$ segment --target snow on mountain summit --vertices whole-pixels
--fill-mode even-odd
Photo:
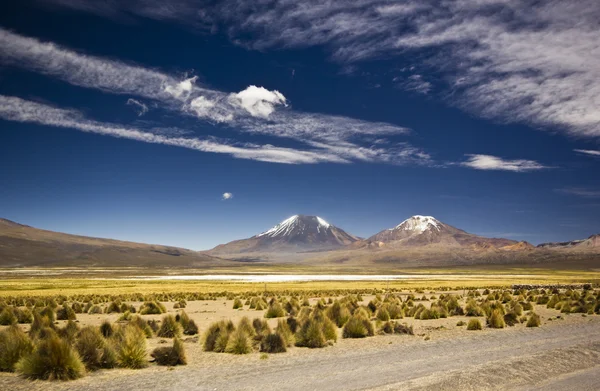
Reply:
[[[272,238],[289,236],[300,233],[301,234],[310,232],[316,230],[317,234],[330,228],[331,226],[327,221],[317,216],[294,215],[278,224],[267,231],[266,231],[256,236],[259,237],[267,236]]]
[[[402,230],[415,232],[420,233],[424,232],[430,228],[439,231],[442,225],[438,220],[431,216],[426,216],[416,215],[405,220],[397,226],[389,230]]]

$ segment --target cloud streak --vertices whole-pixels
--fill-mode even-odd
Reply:
[[[280,0],[266,1],[234,0],[210,1],[178,0],[163,8],[158,0],[111,1],[99,3],[89,0],[45,0],[60,5],[105,15],[134,15],[161,20],[176,21],[192,26],[226,32],[235,43],[254,49],[324,46],[329,49],[332,58],[346,66],[356,64],[363,60],[394,57],[434,74],[440,82],[440,97],[466,111],[501,122],[517,122],[578,136],[595,138],[600,136],[600,43],[600,31],[596,22],[600,19],[600,3],[595,0],[564,1],[560,0],[534,1],[512,0],[406,0],[401,3],[387,0],[357,0],[340,2],[331,0]],[[430,91],[432,87],[410,79],[415,73],[398,86],[411,90]]]
[[[98,122],[86,119],[77,110],[66,110],[14,97],[0,95],[0,118],[4,120],[31,123],[49,126],[74,129],[85,132],[149,143],[180,147],[205,152],[227,154],[237,158],[255,160],[264,162],[290,164],[310,164],[330,162],[335,163],[349,163],[350,161],[323,150],[299,150],[291,148],[283,148],[270,145],[259,145],[248,143],[229,143],[223,140],[212,138],[201,139],[197,138],[171,137],[144,131],[140,129],[113,124]]]
[[[574,195],[579,197],[590,198],[600,198],[600,190],[597,190],[579,187],[571,187],[567,188],[555,189],[555,191],[561,193],[570,195]]]
[[[252,85],[237,93],[229,93],[197,85],[197,77],[187,77],[181,80],[159,71],[121,62],[79,53],[55,44],[20,35],[0,28],[0,63],[23,68],[59,79],[76,86],[96,89],[116,94],[126,94],[150,99],[162,104],[162,108],[170,110],[221,126],[225,126],[239,132],[291,139],[311,145],[316,145],[330,155],[340,153],[340,161],[355,160],[396,164],[409,164],[432,165],[431,157],[425,152],[404,141],[385,145],[376,145],[368,140],[394,135],[405,135],[410,132],[407,128],[387,123],[363,121],[354,118],[297,111],[290,108],[283,93]]]
[[[535,171],[547,168],[549,168],[535,161],[519,159],[515,160],[506,160],[496,156],[477,154],[468,155],[467,161],[460,163],[462,166],[480,170],[494,170],[501,171],[522,172]]]
[[[127,100],[126,104],[134,107],[138,116],[142,116],[148,112],[149,110],[147,105],[135,99],[131,98]]]
[[[590,150],[574,149],[575,152],[586,155],[594,157],[600,157],[600,151],[596,150]]]

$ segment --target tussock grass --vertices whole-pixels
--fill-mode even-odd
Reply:
[[[160,328],[157,333],[157,337],[168,338],[180,338],[182,333],[182,328],[173,315],[167,315],[162,318],[162,320]]]
[[[33,344],[26,334],[17,326],[14,325],[4,330],[0,331],[0,371],[14,372],[15,365],[22,357],[31,353],[33,349]]]
[[[539,327],[541,324],[541,320],[540,316],[535,313],[531,313],[528,320],[527,319],[526,327]]]
[[[174,338],[172,347],[159,347],[155,349],[151,354],[157,364],[165,366],[187,365],[187,361],[186,357],[185,350],[183,343],[179,338]]]
[[[483,330],[482,325],[479,319],[470,319],[467,326],[467,330]]]
[[[75,348],[79,355],[87,370],[94,371],[103,368],[113,368],[116,364],[116,359],[114,349],[105,339],[99,330],[100,329],[90,326],[86,326],[80,330],[76,337]]]
[[[504,328],[506,324],[505,323],[504,319],[501,312],[497,309],[494,309],[487,318],[486,321],[488,327],[493,328]]]
[[[231,333],[229,337],[225,348],[225,352],[235,354],[249,354],[252,350],[252,343],[250,337],[245,329],[239,327]]]
[[[223,352],[226,348],[230,333],[236,328],[231,321],[220,321],[210,325],[207,331],[205,332],[203,340],[203,347],[204,351]]]
[[[165,307],[162,303],[155,301],[147,301],[142,304],[139,311],[141,315],[152,314],[161,314],[166,312],[166,308]]]
[[[25,356],[16,364],[16,371],[22,376],[29,379],[54,380],[72,380],[82,377],[85,373],[85,368],[77,353],[66,340],[62,339],[56,335],[47,338],[38,340],[32,353]]]
[[[135,369],[139,369],[148,366],[146,346],[146,337],[144,333],[140,328],[133,324],[129,324],[122,327],[114,334],[113,338],[115,349],[117,364],[121,367]]]
[[[14,312],[12,307],[7,307],[1,312],[0,313],[0,325],[12,325],[17,323],[17,318]]]
[[[265,336],[260,345],[260,351],[267,353],[282,353],[287,351],[286,346],[288,346],[287,342],[282,335],[277,332],[276,333],[272,333]]]
[[[372,323],[362,312],[358,312],[353,315],[343,327],[343,338],[362,338],[374,335],[374,329]],[[389,321],[389,315],[388,318]]]

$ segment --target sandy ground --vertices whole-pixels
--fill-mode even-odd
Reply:
[[[189,364],[184,367],[166,368],[153,365],[143,370],[112,369],[94,372],[79,380],[68,382],[30,382],[12,374],[0,373],[0,390],[299,390],[506,390],[566,390],[600,390],[600,317],[572,314],[556,319],[560,312],[536,305],[535,311],[542,316],[543,323],[541,328],[527,328],[521,324],[502,330],[467,331],[465,327],[456,326],[457,321],[470,319],[461,317],[422,321],[406,318],[401,321],[414,325],[416,336],[378,336],[357,340],[339,339],[334,346],[323,349],[292,348],[286,353],[269,355],[265,360],[258,352],[242,356],[203,352],[200,344],[190,337],[185,343]],[[263,316],[264,311],[232,310],[233,301],[222,300],[189,302],[186,311],[197,323],[202,333],[213,321],[224,319],[238,320],[245,315],[251,319]],[[115,322],[120,314],[105,315],[78,315],[79,324],[100,324],[105,318]],[[152,337],[148,343],[149,350],[170,341]],[[170,313],[175,313],[172,303],[165,303]],[[162,315],[146,315],[146,319],[160,319]],[[372,298],[365,295],[365,304]],[[269,321],[274,326],[277,320],[273,319]]]

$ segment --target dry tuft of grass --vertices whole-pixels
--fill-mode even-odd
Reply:
[[[174,338],[172,347],[160,347],[155,349],[151,354],[157,364],[165,366],[187,365],[187,361],[186,357],[185,350],[183,343],[179,338]]]
[[[31,353],[33,349],[33,344],[26,334],[17,326],[14,325],[0,332],[0,371],[14,372],[15,365],[22,357]]]
[[[29,379],[52,380],[72,380],[82,377],[85,373],[85,368],[77,353],[66,340],[62,339],[56,335],[52,335],[47,338],[38,340],[32,353],[25,356],[16,364],[16,371],[22,376]]]

